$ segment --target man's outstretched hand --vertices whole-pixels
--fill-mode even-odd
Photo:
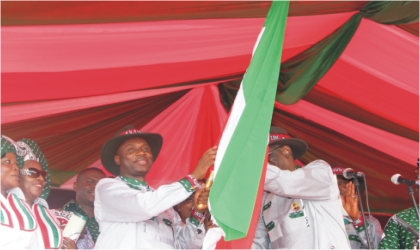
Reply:
[[[199,180],[203,178],[204,178],[205,175],[209,167],[213,165],[215,160],[217,150],[217,146],[213,146],[215,147],[212,147],[205,152],[199,161],[195,168],[191,174],[195,179]]]

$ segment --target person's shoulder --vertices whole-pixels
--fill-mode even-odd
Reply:
[[[23,192],[20,188],[21,187],[14,187],[14,188],[7,190],[7,194],[10,195],[8,194],[13,194],[17,196],[20,199],[25,200],[25,196]]]
[[[60,209],[67,211],[71,211],[72,208],[78,206],[78,205],[74,199],[71,199],[71,200],[64,204],[62,208]]]
[[[101,183],[110,183],[117,182],[121,182],[121,180],[117,177],[113,178],[115,177],[107,177],[105,178],[101,178],[103,179],[99,180],[98,184]]]
[[[368,221],[369,220],[371,222],[376,222],[381,223],[379,221],[375,216],[371,215],[367,215],[366,217]]]
[[[97,182],[96,188],[100,188],[101,186],[118,185],[124,185],[124,183],[121,179],[117,177],[118,178],[107,178],[109,177],[101,179],[98,183]]]
[[[305,167],[313,167],[311,166],[318,167],[324,167],[328,168],[332,169],[331,168],[330,164],[329,164],[325,161],[321,159],[316,159],[318,160],[315,160],[306,165]]]
[[[409,207],[411,208],[408,208],[397,213],[396,215],[400,217],[403,216],[411,215],[412,214],[417,212],[415,211],[414,207]]]
[[[39,197],[35,199],[34,203],[35,203],[44,207],[48,209],[49,209],[49,206],[46,200],[40,197]]]

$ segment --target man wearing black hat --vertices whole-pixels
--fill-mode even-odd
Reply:
[[[331,170],[331,166],[323,160],[316,160],[301,168],[296,166],[295,161],[307,151],[307,144],[302,140],[290,137],[284,129],[277,127],[270,128],[268,164],[264,186],[265,190],[262,211],[252,248],[261,248],[312,249],[319,248],[330,249],[334,248],[345,249],[350,248],[344,227],[341,211],[341,201],[336,179]]]
[[[367,222],[365,222],[359,207],[357,194],[353,180],[345,178],[343,175],[345,168],[338,166],[334,166],[332,170],[337,179],[338,186],[342,203],[342,210],[344,222],[349,241],[352,249],[363,249],[369,248],[366,233],[366,228],[369,227],[369,235],[371,246],[375,249],[377,249],[383,232],[380,222],[373,216],[365,216]],[[363,177],[358,177],[360,185],[360,190],[361,194],[364,194],[365,188]]]
[[[163,139],[160,134],[145,133],[135,129],[130,129],[107,141],[101,150],[101,160],[103,165],[108,171],[117,176],[115,179],[104,178],[98,183],[95,190],[95,216],[99,224],[101,234],[98,239],[95,248],[99,249],[112,248],[134,249],[143,248],[200,248],[202,243],[193,239],[199,234],[197,227],[202,224],[203,211],[196,208],[191,211],[191,215],[184,226],[179,216],[172,207],[189,197],[192,193],[201,187],[197,180],[203,178],[208,168],[213,165],[216,153],[216,147],[207,150],[192,173],[179,181],[168,185],[164,185],[154,190],[146,184],[145,178],[153,163],[160,151]],[[208,190],[202,189],[196,192],[194,199],[194,204],[207,204]]]

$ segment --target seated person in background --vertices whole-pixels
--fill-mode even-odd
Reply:
[[[38,248],[43,249],[76,248],[75,242],[68,238],[63,238],[62,233],[55,216],[54,212],[51,212],[45,199],[48,197],[50,190],[48,167],[48,162],[38,146],[34,141],[25,138],[17,142],[18,150],[18,165],[23,166],[20,170],[20,176],[19,185],[24,194],[26,203],[30,207],[38,225],[36,229],[38,244]]]
[[[87,222],[86,222],[84,231],[77,241],[77,247],[80,249],[93,249],[99,234],[99,226],[95,218],[94,213],[95,188],[97,183],[102,179],[106,177],[105,173],[101,170],[97,168],[87,168],[79,173],[73,187],[76,194],[75,199],[70,201],[63,206],[62,210],[65,211],[77,213],[88,218]],[[55,211],[61,219],[61,225],[64,226],[68,223],[69,215],[61,211]]]
[[[398,223],[391,217],[385,227],[381,242],[380,243],[378,249],[413,249],[414,243],[414,237],[412,233],[406,228],[399,223]],[[407,223],[412,227],[419,233],[419,218],[414,207],[414,206],[396,214],[395,216]],[[419,196],[419,187],[415,185],[415,190],[414,195],[417,199]],[[415,179],[419,181],[419,166],[415,171]],[[415,203],[419,204],[418,199]],[[417,247],[418,250],[418,244]]]
[[[183,223],[185,224],[187,219],[190,217],[192,209],[193,209],[193,199],[194,193],[193,193],[186,199],[180,203],[174,206],[175,211],[177,211]]]
[[[193,203],[194,194],[191,194],[187,199],[178,204],[174,206],[175,211],[178,212],[179,216],[180,216],[183,223],[185,224],[187,219],[191,216],[191,211],[192,211],[194,207],[193,208],[194,201]],[[210,212],[206,208],[204,223],[205,232],[207,232],[210,227],[214,227],[215,226],[210,219]],[[200,230],[199,233],[204,230],[200,229],[197,230]]]
[[[186,224],[188,219],[190,218],[192,210],[194,209],[194,193],[193,193],[185,200],[180,203],[174,207],[175,210],[179,215],[183,224]],[[205,234],[208,230],[209,228],[214,226],[211,220],[209,219],[210,215],[209,211],[206,209],[204,217],[203,224],[200,224],[197,228],[198,235],[193,239],[197,241],[197,245],[201,244],[204,240]]]
[[[263,204],[252,248],[268,248],[275,249],[279,248],[294,249],[298,248],[311,249],[331,249],[335,248],[342,249],[349,249],[350,247],[345,230],[341,212],[341,202],[336,179],[331,170],[331,166],[323,160],[316,160],[300,168],[294,162],[307,151],[307,144],[302,140],[290,137],[284,129],[277,127],[271,127],[269,138],[269,148],[268,163],[264,187]]]
[[[179,181],[168,185],[164,185],[155,190],[147,185],[145,178],[160,151],[163,139],[160,134],[146,133],[133,128],[123,132],[106,142],[101,151],[101,162],[107,170],[118,177],[114,179],[103,178],[98,184],[95,191],[95,216],[99,224],[101,233],[96,244],[95,248],[101,249],[110,248],[114,249],[119,248],[129,249],[146,248],[181,248],[185,249],[200,248],[202,243],[195,240],[198,234],[197,228],[202,222],[204,215],[205,209],[198,209],[195,204],[207,204],[209,191],[205,188],[196,192],[194,200],[194,207],[189,218],[184,225],[179,216],[172,207],[189,197],[195,190],[199,189],[200,185],[197,180],[202,179],[210,166],[213,165],[216,153],[216,147],[211,148],[205,152],[192,173]]]
[[[379,221],[375,217],[366,215],[367,222],[364,221],[359,207],[357,193],[352,179],[346,179],[343,175],[345,168],[339,166],[335,166],[331,169],[336,176],[342,203],[342,209],[344,220],[344,222],[349,241],[352,249],[363,249],[369,248],[365,231],[368,224],[370,229],[369,233],[371,245],[375,250],[378,246],[383,232]],[[364,194],[365,188],[363,177],[359,178],[361,194]]]
[[[192,209],[193,209],[194,201],[194,196],[195,192],[194,192],[186,199],[173,207],[176,212],[178,213],[181,218],[182,222],[185,224],[187,219],[190,217]],[[198,181],[200,184],[203,188],[205,184],[205,180],[203,179]],[[209,211],[207,210],[204,212],[206,213]]]

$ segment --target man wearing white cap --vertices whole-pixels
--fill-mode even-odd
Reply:
[[[205,208],[201,210],[197,208],[196,204],[207,204],[209,190],[203,189],[197,191],[194,200],[194,208],[189,219],[183,224],[179,216],[172,207],[186,199],[201,186],[197,180],[203,178],[208,168],[213,165],[217,149],[214,147],[206,151],[194,170],[191,174],[174,183],[162,186],[154,190],[145,183],[145,177],[159,153],[162,145],[162,135],[142,132],[135,129],[125,131],[106,142],[101,151],[101,161],[105,168],[117,177],[113,179],[105,178],[98,182],[95,191],[95,216],[99,224],[100,234],[95,247],[97,249],[128,249],[151,248],[155,249],[170,248],[200,248],[202,243],[195,240],[200,232],[197,228],[202,224]]]
[[[322,160],[316,160],[301,168],[296,166],[295,161],[307,151],[307,144],[302,140],[290,137],[284,129],[277,127],[271,127],[269,142],[269,163],[266,174],[264,189],[263,206],[252,248],[269,248],[276,249],[280,248],[293,249],[350,249],[349,244],[345,230],[341,212],[341,201],[336,179],[332,172],[329,164]]]

